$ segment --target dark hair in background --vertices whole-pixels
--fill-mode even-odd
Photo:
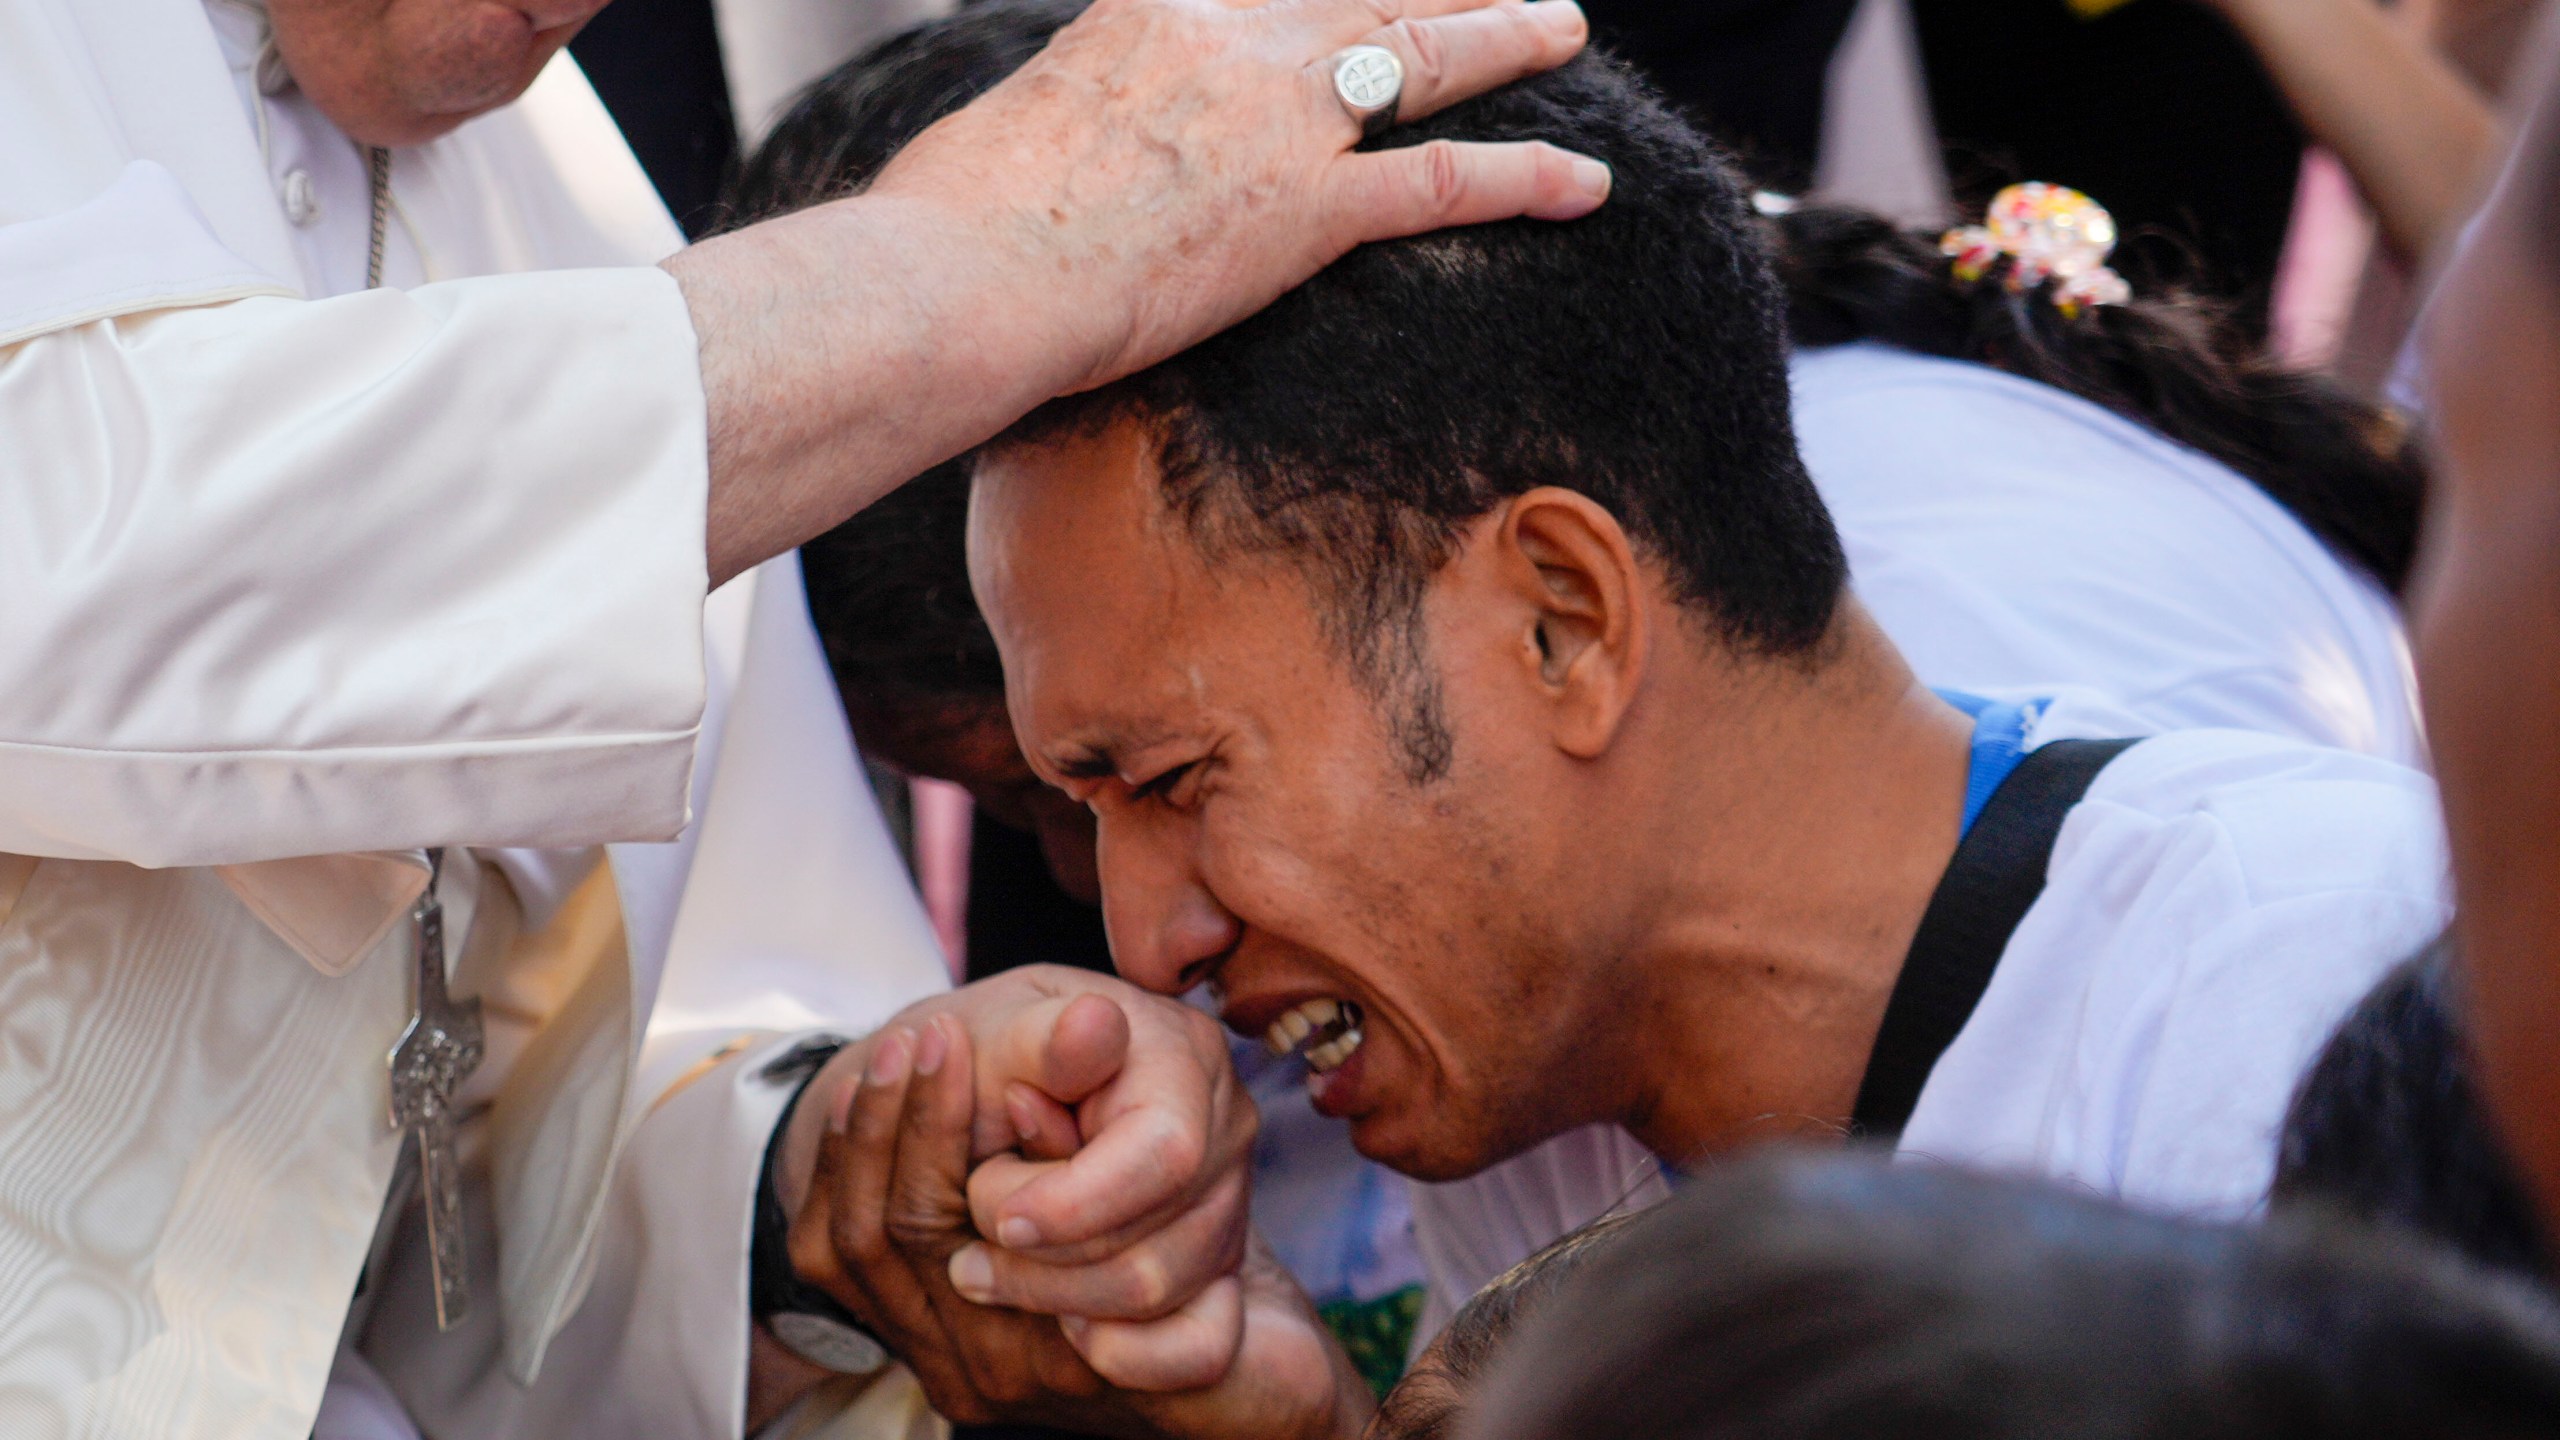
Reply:
[[[1933,235],[1904,231],[1870,212],[1806,203],[1770,220],[1794,341],[1806,347],[1873,339],[1927,355],[1979,362],[2082,397],[2217,460],[2253,482],[2340,556],[2396,594],[2403,590],[2414,555],[2426,477],[2416,444],[2391,417],[2323,377],[2285,367],[2257,348],[2220,305],[2180,292],[2159,293],[2065,318],[2042,291],[2012,295],[2003,284],[2005,260],[1978,283],[1959,281]]]
[[[997,649],[970,592],[964,551],[969,465],[955,460],[934,468],[803,547],[803,568],[812,614],[836,680],[847,691],[892,702],[1000,700],[1004,685]],[[994,0],[892,35],[817,81],[798,97],[742,167],[727,197],[726,229],[859,192],[917,133],[962,107],[1027,62],[1056,31],[1084,9],[1087,0]]]
[[[1743,186],[1718,152],[1616,62],[1589,52],[1564,66],[1388,132],[1375,145],[1543,139],[1609,162],[1615,177],[1609,204],[1571,224],[1515,220],[1361,247],[1239,325],[1141,374],[1039,410],[997,445],[1033,442],[1130,416],[1153,430],[1167,503],[1211,554],[1277,553],[1311,574],[1330,639],[1380,696],[1417,782],[1446,771],[1449,743],[1420,651],[1420,595],[1470,522],[1535,486],[1586,493],[1615,516],[1708,633],[1742,655],[1802,657],[1825,638],[1848,573],[1837,533],[1795,450],[1781,304]]]
[[[2537,1292],[2475,1271],[2452,1256],[2334,1223],[2215,1226],[2150,1215],[2048,1184],[1857,1154],[1768,1153],[1702,1174],[1615,1239],[1524,1326],[1460,1426],[1474,1440],[1579,1440],[1586,1436],[1798,1440],[2313,1440],[2437,1440],[2560,1435],[2560,1323]]]
[[[856,193],[869,184],[899,150],[930,125],[969,103],[1030,61],[1060,29],[1087,8],[1090,0],[989,0],[889,36],[813,83],[797,97],[742,168],[732,191],[729,228]]]
[[[908,483],[802,547],[803,575],[811,613],[832,673],[845,691],[887,703],[1001,701],[1005,687],[997,647],[971,592],[966,564],[965,533],[969,476],[965,462],[949,462]]]
[[[2477,1094],[2460,1024],[2461,980],[2455,948],[2445,939],[2396,968],[2346,1017],[2301,1082],[2281,1133],[2272,1202],[2277,1209],[2317,1206],[2374,1224],[2408,1229],[2445,1242],[2488,1266],[2540,1275],[2549,1271],[2549,1251],[2534,1206]]]

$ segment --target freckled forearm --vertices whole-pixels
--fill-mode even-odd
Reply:
[[[920,472],[982,441],[1072,382],[1089,362],[1075,336],[1060,324],[1064,299],[1023,293],[1038,267],[974,225],[919,201],[863,198],[823,206],[705,242],[665,262],[684,293],[699,343],[710,447],[709,560],[714,584],[818,534]]]

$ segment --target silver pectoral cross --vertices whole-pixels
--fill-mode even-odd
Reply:
[[[417,936],[413,1015],[389,1058],[391,1124],[414,1135],[426,1202],[426,1218],[439,1330],[450,1329],[467,1315],[469,1296],[466,1244],[461,1215],[461,1180],[454,1142],[453,1098],[461,1084],[480,1064],[484,1050],[481,1005],[477,998],[457,1003],[448,995],[443,915],[435,881],[440,878],[442,851],[430,851],[431,881],[411,912]]]

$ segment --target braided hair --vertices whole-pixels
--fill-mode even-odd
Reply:
[[[2426,474],[2414,437],[2393,413],[2354,397],[2327,378],[2289,368],[2244,341],[2225,308],[2193,294],[2173,291],[2064,315],[2042,287],[2015,294],[2005,284],[2007,259],[1975,282],[1958,279],[1933,234],[1905,231],[1871,212],[1810,202],[1767,219],[1793,343],[1806,348],[1869,340],[1936,357],[1976,362],[2071,393],[2202,453],[2252,481],[2340,557],[2398,595],[2405,586],[2415,551]]]

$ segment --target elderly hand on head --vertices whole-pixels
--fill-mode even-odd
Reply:
[[[1102,1434],[1261,1437],[1354,1435],[1365,1419],[1369,1395],[1300,1292],[1246,1228],[1247,1174],[1256,1122],[1215,1024],[1193,1009],[1084,972],[1033,966],[914,1007],[820,1073],[785,1142],[794,1265],[849,1307],[919,1377],[937,1410],[953,1420],[1051,1423]]]
[[[1088,388],[1151,364],[1245,316],[1357,243],[1523,214],[1566,219],[1590,210],[1605,192],[1606,169],[1543,145],[1440,145],[1370,154],[1349,153],[1363,130],[1335,89],[1334,58],[1353,44],[1386,47],[1403,62],[1400,116],[1413,118],[1560,62],[1582,47],[1586,25],[1577,4],[1453,0],[1276,0],[1259,6],[1206,0],[1101,0],[1015,76],[910,144],[868,191],[872,198],[916,198],[965,222],[995,225],[1046,285],[1062,279],[1099,308],[1074,316],[1078,371],[1062,376],[1064,390]]]
[[[1045,400],[1134,372],[1240,320],[1362,242],[1517,216],[1571,219],[1602,203],[1607,168],[1541,143],[1431,145],[1361,153],[1362,123],[1335,91],[1333,60],[1355,44],[1384,46],[1403,62],[1400,114],[1417,116],[1562,62],[1582,47],[1587,25],[1572,0],[1266,0],[1100,0],[1018,73],[915,139],[863,194],[720,236],[670,260],[700,333],[712,457],[710,548],[715,581],[800,541],[936,462],[985,439]]]
[[[1366,126],[1334,88],[1335,60],[1356,44],[1383,46],[1402,62],[1400,114],[1414,117],[1568,60],[1587,38],[1581,9],[1568,0],[1100,0],[1018,74],[918,138],[863,195],[744,228],[669,259],[698,337],[710,456],[706,556],[713,584],[811,538],[906,480],[988,438],[1046,400],[1136,371],[1240,320],[1362,242],[1517,216],[1573,219],[1603,202],[1607,167],[1541,143],[1435,145],[1355,153]],[[267,0],[277,55],[300,87],[350,138],[376,147],[421,144],[520,96],[604,0]]]

